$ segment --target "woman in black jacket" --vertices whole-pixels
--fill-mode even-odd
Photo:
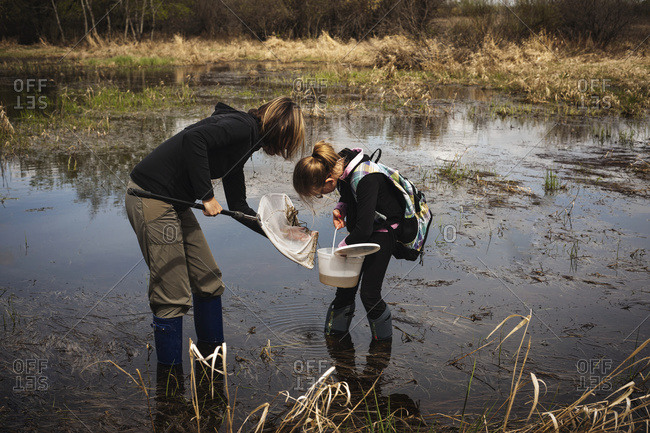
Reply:
[[[214,196],[211,180],[221,178],[229,209],[252,215],[257,213],[247,205],[243,166],[252,154],[259,149],[270,155],[279,155],[288,160],[304,144],[304,121],[299,107],[289,97],[280,97],[246,113],[219,102],[211,116],[187,127],[164,142],[137,164],[131,173],[130,187],[190,202],[200,199],[205,207],[204,216],[217,216],[223,209]],[[153,316],[153,324],[158,362],[167,365],[181,364],[182,358],[182,318],[193,304],[195,327],[199,344],[208,351],[224,341],[221,308],[221,295],[224,290],[221,274],[194,214],[190,209],[156,200],[126,195],[127,213],[150,271],[148,294]],[[252,229],[262,232],[256,224],[246,224]]]

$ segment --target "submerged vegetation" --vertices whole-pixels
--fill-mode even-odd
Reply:
[[[456,155],[452,160],[445,162],[442,166],[437,168],[437,175],[441,178],[446,180],[452,184],[455,184],[465,179],[472,178],[478,174],[477,170],[473,170],[466,165],[461,163],[462,155]]]
[[[544,188],[545,192],[553,192],[563,188],[563,186],[560,181],[556,173],[551,169],[547,169],[544,180]]]

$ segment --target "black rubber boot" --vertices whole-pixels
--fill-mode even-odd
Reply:
[[[343,307],[335,309],[334,307],[334,303],[331,303],[327,312],[324,331],[327,336],[343,335],[347,333],[355,311],[355,304],[353,303]]]
[[[373,340],[382,341],[392,340],[392,317],[391,312],[387,304],[384,312],[380,316],[375,319],[368,318],[371,330]]]

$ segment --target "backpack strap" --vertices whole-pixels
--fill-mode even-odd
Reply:
[[[402,177],[405,181],[409,183],[414,191],[414,199],[413,206],[414,204],[415,213],[420,213],[421,209],[421,207],[420,203],[423,197],[424,196],[422,192],[418,190],[412,182],[405,177],[403,175]]]
[[[370,161],[371,162],[372,162],[368,156],[367,155],[363,155],[362,159],[355,165],[349,170],[348,175],[346,179],[350,179],[353,175],[353,174],[361,165]]]
[[[379,148],[378,148],[370,155],[369,160],[375,162],[375,163],[379,162],[380,159],[382,155],[382,150]],[[377,155],[375,159],[375,157],[376,153]]]
[[[365,154],[363,160],[359,163],[351,170],[348,178],[350,182],[349,184],[354,197],[356,201],[356,188],[363,177],[369,174],[379,173],[389,179],[390,179],[389,175],[383,171],[377,163],[372,161],[372,155],[370,158]],[[383,228],[387,229],[394,235],[391,225],[397,223],[401,223],[404,218],[404,214],[389,218],[376,211],[375,212],[375,223],[380,222]],[[398,197],[405,200],[403,194],[395,184],[391,181],[389,181],[390,186],[393,188]],[[377,149],[373,154],[374,155],[378,150],[381,155],[381,150]]]

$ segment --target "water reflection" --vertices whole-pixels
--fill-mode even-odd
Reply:
[[[601,151],[593,145],[606,133],[608,146],[619,146],[634,159],[640,150],[636,144],[650,136],[650,131],[642,125],[614,123],[597,128],[588,123],[568,124],[514,119],[490,121],[489,125],[474,129],[473,121],[461,116],[446,115],[435,118],[399,117],[377,114],[371,116],[355,117],[307,118],[307,148],[303,153],[310,153],[310,144],[322,139],[327,139],[337,146],[360,147],[369,152],[381,147],[386,163],[429,170],[461,157],[461,163],[498,174],[508,174],[509,179],[542,178],[550,160],[572,167],[577,159]],[[198,116],[168,115],[159,117],[147,117],[113,122],[112,131],[109,136],[83,140],[78,134],[61,132],[62,152],[39,153],[1,160],[3,185],[10,190],[12,177],[29,178],[30,188],[44,191],[72,187],[75,191],[77,200],[88,203],[94,213],[104,206],[113,206],[119,202],[132,167],[156,146],[186,126],[200,119]],[[259,189],[258,197],[265,193],[256,182],[258,175],[277,175],[277,185],[289,185],[293,162],[271,161],[258,151],[246,168],[253,192]],[[629,136],[633,130],[635,139],[619,143],[619,136]],[[525,164],[515,166],[516,159],[525,158]],[[515,159],[508,167],[503,166],[503,162]],[[639,170],[633,170],[633,175],[639,174]]]
[[[355,350],[350,333],[343,336],[326,336],[326,347],[336,369],[336,379],[348,383],[352,394],[352,404],[356,405],[359,401],[363,400],[361,413],[373,414],[373,422],[392,414],[405,421],[418,421],[420,413],[419,405],[407,395],[402,393],[393,393],[387,394],[381,391],[386,380],[384,372],[390,364],[392,349],[392,340],[380,341],[372,340],[369,346],[364,365],[362,370],[357,370]]]

